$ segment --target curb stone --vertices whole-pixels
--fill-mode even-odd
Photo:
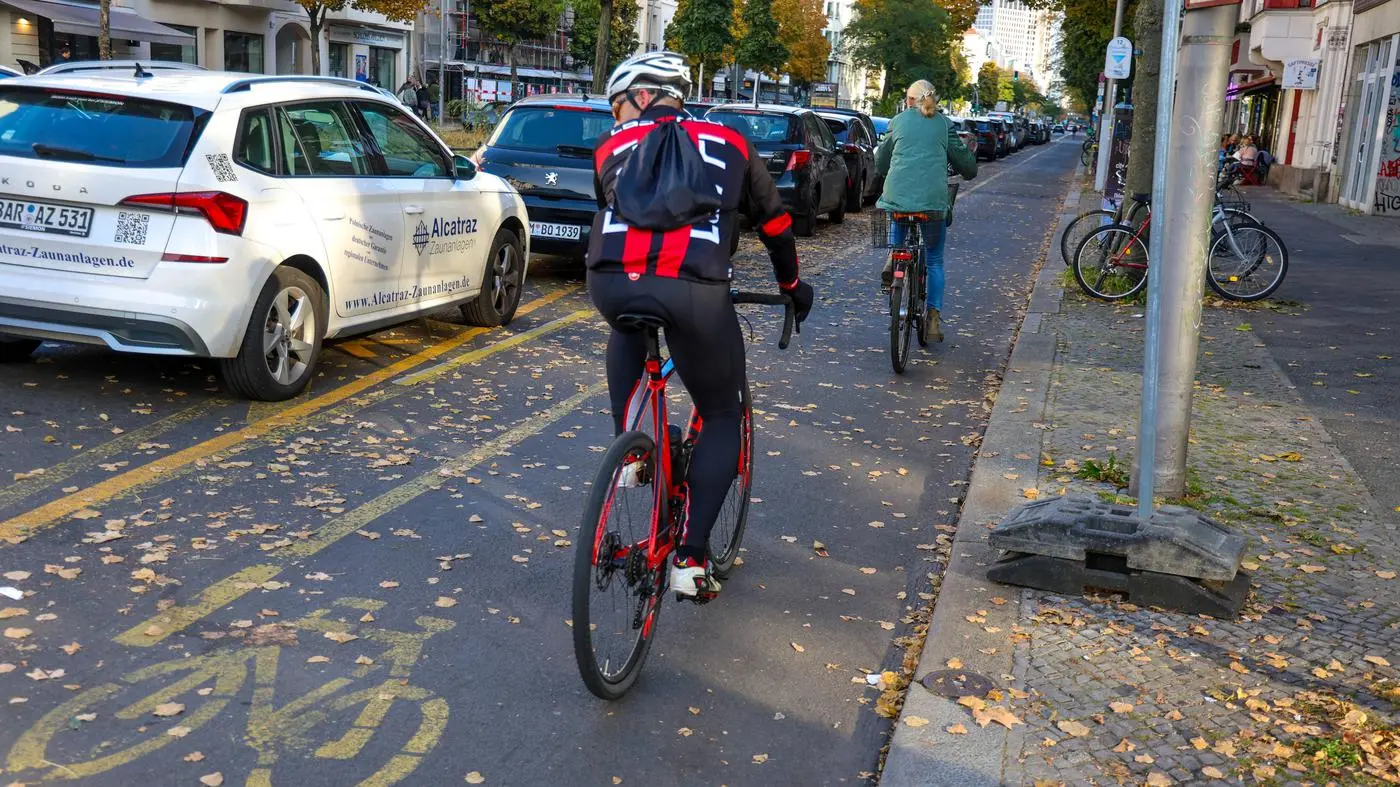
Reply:
[[[1007,636],[1019,620],[1021,592],[994,585],[985,578],[985,569],[997,556],[985,541],[988,528],[1024,499],[1023,489],[1035,486],[1050,382],[1056,356],[1057,335],[1040,333],[1043,314],[1059,312],[1063,295],[1057,267],[1048,263],[1058,245],[1051,243],[1041,261],[1023,324],[1018,332],[997,399],[976,460],[922,654],[893,735],[880,782],[883,787],[1003,785],[1003,761],[1009,740],[1019,744],[1019,733],[994,723],[982,728],[973,722],[967,709],[918,685],[925,674],[943,669],[950,658],[961,659],[964,671],[979,673],[1004,692],[1015,686],[1013,649],[1006,647]],[[1075,168],[1053,239],[1057,240],[1078,210],[1082,189],[1083,167]],[[915,716],[929,722],[916,728],[902,723]],[[945,728],[962,723],[967,734],[952,735]]]

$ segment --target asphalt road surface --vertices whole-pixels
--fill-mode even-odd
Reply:
[[[779,312],[746,306],[754,334],[749,360],[758,423],[756,479],[743,560],[718,601],[704,607],[668,603],[643,679],[622,702],[601,703],[584,690],[574,665],[568,616],[573,533],[610,429],[602,383],[603,332],[574,269],[537,267],[518,321],[500,331],[465,329],[452,311],[331,346],[309,393],[291,403],[250,405],[223,395],[208,363],[117,355],[93,348],[46,345],[33,362],[0,371],[0,584],[25,596],[0,599],[0,783],[76,780],[86,784],[481,784],[818,785],[868,781],[890,730],[861,671],[894,668],[934,564],[926,547],[956,518],[972,458],[1026,298],[1033,265],[1048,243],[1079,145],[1058,141],[989,165],[962,191],[948,249],[947,342],[916,354],[905,376],[891,373],[886,317],[865,213],[799,242],[805,273],[821,302],[789,351],[776,349]],[[771,271],[758,243],[746,238],[736,265],[746,288],[771,287]]]

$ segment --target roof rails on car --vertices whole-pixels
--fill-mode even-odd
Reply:
[[[136,77],[152,76],[151,71],[202,71],[207,69],[197,65],[176,61],[161,61],[111,60],[99,61],[74,61],[54,64],[39,70],[36,74],[45,76],[94,71],[112,71],[116,70],[133,71]]]
[[[317,83],[338,85],[344,87],[351,87],[379,94],[380,90],[369,83],[351,79],[338,77],[306,75],[270,75],[251,77],[234,81],[222,89],[221,93],[226,94],[251,90],[254,85],[282,83]]]

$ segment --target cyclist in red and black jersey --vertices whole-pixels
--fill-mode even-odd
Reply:
[[[730,296],[730,252],[741,212],[750,220],[767,246],[781,290],[793,297],[799,322],[806,318],[814,300],[813,289],[799,278],[798,260],[789,217],[761,157],[746,138],[723,125],[690,119],[681,109],[691,87],[690,67],[682,56],[671,52],[652,52],[632,58],[619,65],[610,78],[607,91],[618,124],[598,139],[594,155],[599,212],[594,219],[586,260],[590,296],[600,312],[613,326],[607,353],[607,373],[615,428],[621,432],[627,401],[642,375],[646,349],[642,333],[619,329],[614,321],[619,314],[651,314],[665,321],[665,339],[677,372],[690,394],[705,426],[693,452],[687,478],[689,494],[682,542],[671,570],[671,588],[682,596],[713,595],[720,587],[709,571],[705,547],[724,498],[737,472],[740,449],[741,392],[745,377],[744,342]],[[623,167],[644,136],[670,122],[679,123],[705,163],[705,177],[720,196],[721,208],[703,221],[668,231],[654,231],[628,225],[614,212],[615,195],[631,187]]]

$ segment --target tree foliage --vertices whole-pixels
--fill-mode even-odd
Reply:
[[[676,14],[666,31],[666,46],[685,55],[695,67],[703,66],[706,74],[713,74],[719,66],[727,60],[725,55],[734,45],[733,21],[735,12],[733,0],[681,0]]]
[[[609,73],[621,62],[635,53],[640,43],[637,30],[639,7],[635,0],[617,0],[613,5],[611,35],[608,44],[608,61],[604,70]],[[596,53],[597,35],[601,9],[600,0],[567,0],[574,13],[573,36],[570,42],[570,55],[580,64],[593,62]]]
[[[543,38],[555,32],[564,10],[563,0],[494,0],[474,6],[475,15],[483,33],[490,35],[506,45],[513,89],[518,91],[518,77],[515,53],[519,44],[527,40]]]
[[[778,75],[789,56],[789,51],[779,37],[778,26],[773,14],[772,0],[744,0],[742,16],[744,30],[736,45],[735,55],[739,63],[757,72],[773,76]]]
[[[772,14],[777,23],[779,39],[789,52],[788,58],[781,70],[789,75],[796,84],[807,84],[823,80],[827,71],[827,64],[830,54],[830,44],[822,33],[827,20],[820,0],[772,0]]]
[[[949,15],[950,30],[960,34],[973,26],[982,3],[982,0],[937,0],[936,5]]]
[[[980,68],[977,77],[979,103],[984,107],[991,107],[999,100],[1000,92],[1001,71],[993,61],[985,61]]]
[[[1067,91],[1076,102],[1085,107],[1092,107],[1097,93],[1099,75],[1103,67],[1105,47],[1112,37],[1115,6],[1114,0],[1057,0],[1062,6],[1064,15],[1061,28],[1060,55],[1060,72]],[[1131,19],[1136,4],[1135,0],[1129,0],[1125,19]]]
[[[392,21],[405,22],[413,22],[417,16],[426,6],[426,0],[295,0],[307,14],[311,37],[312,70],[314,75],[322,75],[320,48],[323,28],[327,13],[352,8],[371,13],[378,13]],[[398,85],[385,85],[390,90],[396,89]]]
[[[903,90],[915,79],[928,79],[944,95],[952,95],[959,87],[956,67],[953,61],[954,51],[960,49],[960,38],[954,47],[954,34],[960,37],[962,31],[951,28],[949,13],[925,0],[857,0],[856,17],[845,29],[850,54],[857,64],[885,69],[885,94]]]

